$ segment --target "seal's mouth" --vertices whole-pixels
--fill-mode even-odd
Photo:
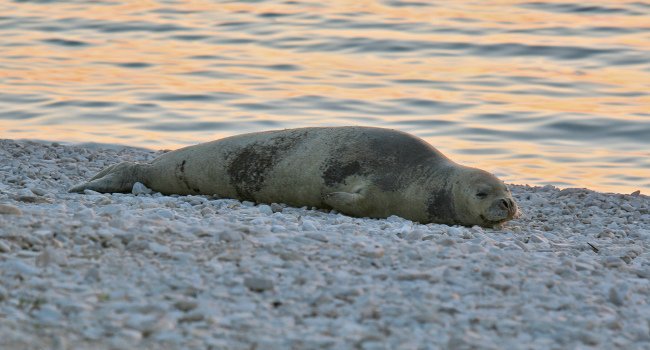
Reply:
[[[507,217],[499,220],[490,220],[488,219],[483,215],[481,213],[480,217],[483,221],[485,225],[483,226],[494,226],[499,225],[509,220]]]

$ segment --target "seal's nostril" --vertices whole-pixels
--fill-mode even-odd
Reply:
[[[506,210],[510,208],[510,203],[505,199],[501,199],[499,205],[501,208],[502,209]]]

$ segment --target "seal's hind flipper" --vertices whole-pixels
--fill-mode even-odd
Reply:
[[[101,171],[87,182],[73,187],[69,189],[69,192],[82,192],[87,189],[103,193],[121,193],[130,192],[134,183],[140,181],[137,176],[139,164],[128,162],[123,162],[118,164],[112,165]]]
[[[89,182],[103,177],[109,173],[117,166],[122,163],[118,163],[109,166],[105,168],[92,177],[89,181]]]
[[[323,201],[334,209],[340,212],[350,214],[354,214],[359,211],[359,207],[364,197],[361,193],[337,192],[333,192],[327,194],[323,196]]]

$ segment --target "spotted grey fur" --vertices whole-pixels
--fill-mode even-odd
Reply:
[[[122,163],[103,170],[88,182],[72,188],[72,193],[90,189],[102,192],[129,192],[134,182],[141,182],[151,189],[166,194],[206,194],[265,203],[279,202],[291,205],[334,209],[349,215],[378,218],[396,215],[423,223],[433,222],[451,224],[492,226],[511,219],[517,211],[516,205],[504,184],[494,176],[482,170],[462,166],[452,161],[425,141],[409,134],[389,129],[366,127],[331,127],[290,129],[240,135],[184,148],[164,154],[148,164]]]

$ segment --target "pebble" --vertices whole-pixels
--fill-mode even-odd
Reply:
[[[5,242],[1,240],[0,241],[0,252],[5,253],[9,252],[11,251],[11,247]]]
[[[36,187],[33,187],[29,188],[32,193],[38,196],[44,196],[49,193],[45,190],[41,188]]]
[[[259,205],[258,208],[259,212],[264,215],[272,215],[274,212],[271,207],[272,206],[266,205]]]
[[[148,248],[153,252],[157,254],[169,254],[170,252],[171,251],[169,247],[155,242],[150,242]]]
[[[246,277],[244,280],[244,285],[251,290],[257,292],[262,292],[268,290],[274,289],[274,284],[272,280],[266,278],[260,277]]]
[[[424,236],[424,232],[421,230],[414,230],[406,233],[404,237],[407,241],[417,241],[422,240],[422,239]]]
[[[365,257],[372,258],[380,258],[384,256],[385,251],[384,251],[383,247],[379,246],[380,245],[366,246],[364,245],[360,251],[360,254]]]
[[[619,286],[612,286],[609,290],[608,295],[610,303],[611,301],[614,305],[618,306],[622,306],[624,304],[626,297],[626,293],[624,289]]]
[[[231,230],[226,230],[219,233],[219,239],[226,242],[235,242],[240,241],[243,239],[242,235],[238,232]]]
[[[135,182],[132,188],[132,194],[137,195],[147,195],[153,193],[153,191],[145,186],[145,185],[139,182]]]
[[[548,243],[548,239],[542,236],[534,234],[533,233],[530,237],[530,238],[529,242],[534,243]]]
[[[305,235],[305,237],[318,241],[326,243],[328,242],[328,240],[327,236],[321,233],[317,232],[307,232]]]
[[[64,318],[61,312],[51,305],[43,305],[38,307],[38,309],[33,314],[34,318],[43,325],[50,326],[57,326],[60,321]]]
[[[195,309],[198,305],[197,301],[191,300],[180,300],[176,302],[175,301],[174,305],[177,309],[186,312]]]
[[[280,204],[276,203],[272,203],[271,206],[272,210],[274,213],[278,212],[282,212],[284,210],[284,206]]]
[[[0,267],[8,273],[13,274],[22,275],[24,276],[35,275],[39,273],[39,269],[31,266],[21,260],[13,259],[0,263]]]
[[[22,211],[18,208],[14,206],[5,204],[0,204],[0,215],[22,215]]]
[[[307,220],[303,220],[302,225],[302,229],[305,231],[317,231],[318,229],[314,223],[314,222]]]

